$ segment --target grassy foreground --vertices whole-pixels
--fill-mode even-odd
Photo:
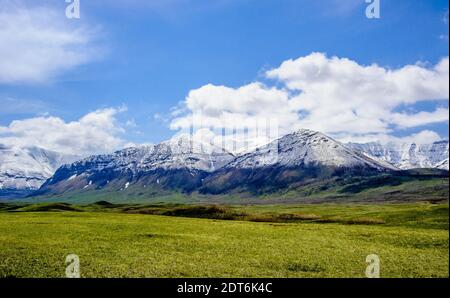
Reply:
[[[449,277],[449,263],[448,204],[413,204],[408,205],[371,205],[351,206],[337,205],[303,206],[265,206],[229,207],[226,211],[242,216],[239,220],[222,220],[211,218],[192,218],[204,216],[183,211],[187,207],[173,206],[133,206],[84,206],[65,208],[65,212],[48,212],[53,208],[34,206],[25,206],[0,212],[0,277],[65,277],[65,257],[69,254],[77,254],[80,258],[82,277],[364,277],[366,255],[377,254],[381,260],[381,277]],[[171,216],[155,215],[157,208],[161,214],[168,210]],[[298,215],[295,218],[283,214]]]

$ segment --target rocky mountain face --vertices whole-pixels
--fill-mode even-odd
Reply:
[[[375,175],[381,172],[392,172],[400,169],[429,168],[448,169],[448,140],[427,145],[405,144],[394,144],[382,145],[378,143],[358,144],[343,144],[319,132],[307,130],[299,130],[247,153],[236,156],[210,144],[194,140],[189,136],[180,136],[159,144],[124,149],[111,154],[97,155],[73,162],[77,157],[64,155],[34,147],[23,148],[0,146],[0,196],[17,196],[32,193],[36,195],[63,195],[73,193],[89,194],[94,191],[117,193],[127,193],[131,191],[143,195],[156,195],[166,192],[198,192],[208,194],[219,194],[241,192],[260,193],[276,191],[282,189],[295,189],[318,181]]]
[[[365,175],[374,172],[396,170],[392,165],[374,160],[320,133],[308,130],[300,130],[248,153],[236,157],[225,151],[207,144],[194,143],[189,137],[181,137],[159,144],[126,149],[107,155],[93,156],[71,164],[62,166],[41,188],[36,194],[60,194],[70,192],[83,192],[104,190],[113,192],[130,190],[151,191],[155,192],[169,190],[186,192],[199,191],[205,193],[225,193],[235,191],[253,191],[258,188],[272,190],[285,187],[292,183],[319,178],[354,174]]]
[[[143,146],[121,150],[112,154],[93,156],[59,168],[51,179],[46,182],[36,194],[61,193],[81,190],[86,191],[95,190],[122,191],[132,187],[144,189],[165,190],[173,190],[187,192],[192,191],[201,185],[203,179],[211,173],[227,164],[234,158],[232,154],[208,144],[194,143],[188,136],[182,136],[159,144]]]
[[[43,183],[54,174],[57,168],[66,163],[71,163],[79,158],[75,156],[66,155],[36,147],[26,147],[22,148],[13,146],[0,145],[0,197],[6,196],[11,197],[20,196],[31,192],[40,188]]]
[[[385,163],[381,163],[345,146],[339,142],[319,132],[303,129],[296,132],[289,134],[254,151],[238,157],[226,166],[226,168],[260,168],[268,166],[296,167],[311,166],[322,166],[351,168],[356,167],[365,167],[379,169],[391,168],[395,170],[395,167]]]
[[[395,143],[389,143],[384,145],[376,142],[361,144],[353,143],[345,144],[350,148],[363,153],[371,158],[387,162],[401,169],[426,168],[434,168],[448,170],[449,148],[449,140],[440,141],[429,144],[425,144],[405,143],[401,144]]]
[[[289,187],[293,187],[319,179],[324,179],[354,175],[368,175],[385,171],[393,171],[398,169],[385,162],[376,161],[357,151],[346,147],[339,142],[319,132],[308,130],[299,130],[259,148],[252,152],[237,157],[223,168],[215,172],[204,181],[201,191],[208,193],[220,193],[241,190],[255,192],[261,192],[272,191]]]

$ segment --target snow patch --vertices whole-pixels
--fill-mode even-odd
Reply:
[[[349,143],[345,145],[350,148],[358,151],[374,159],[381,160],[391,164],[401,169],[426,168],[435,168],[448,169],[449,145],[449,141],[439,141],[428,144],[402,143],[397,143],[393,142],[385,144],[374,142],[361,144],[355,143]]]
[[[91,179],[87,185],[82,188],[85,189],[92,185],[92,181]]]
[[[38,189],[46,180],[50,178],[59,167],[64,164],[74,162],[78,157],[66,155],[36,147],[28,146],[21,147],[2,145],[0,143],[0,182],[5,189],[14,189],[19,190],[24,189],[28,190]]]
[[[70,181],[74,179],[79,175],[75,174],[73,175],[70,177],[69,177],[67,181]]]

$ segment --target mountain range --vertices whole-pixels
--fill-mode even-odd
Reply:
[[[449,158],[449,140],[444,140],[427,144],[405,143],[398,143],[392,142],[385,144],[374,142],[363,144],[351,143],[345,144],[350,148],[354,149],[361,152],[374,159],[385,161],[401,169],[426,168],[435,168],[448,170],[449,168],[448,162]]]
[[[236,156],[210,144],[194,142],[189,136],[184,135],[156,145],[148,145],[125,149],[109,154],[92,156],[73,162],[77,158],[33,147],[28,148],[0,147],[0,187],[4,193],[19,192],[32,192],[34,196],[58,196],[87,195],[95,193],[124,193],[132,195],[158,196],[170,193],[196,193],[208,195],[236,194],[247,193],[253,195],[272,193],[282,190],[305,190],[305,185],[313,185],[319,181],[328,181],[327,184],[343,183],[356,177],[369,177],[398,172],[403,169],[426,168],[448,169],[448,141],[435,142],[429,145],[401,145],[389,144],[384,146],[379,143],[355,144],[343,144],[319,132],[303,129],[287,135],[247,153]],[[319,188],[324,188],[323,182]]]
[[[81,157],[72,155],[68,155],[32,146],[28,147],[7,146],[0,144],[0,197],[13,197],[26,195],[38,189],[47,179],[51,177],[60,166],[66,163],[72,163]]]

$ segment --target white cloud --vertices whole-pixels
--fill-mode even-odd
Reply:
[[[392,122],[402,128],[407,128],[420,126],[433,123],[448,122],[449,120],[449,108],[439,108],[432,112],[428,112],[424,111],[417,113],[413,114],[395,113],[391,115]]]
[[[274,88],[269,88],[260,83],[254,83],[235,89],[222,86],[215,86],[210,84],[190,92],[185,102],[185,108],[193,114],[201,115],[202,125],[206,127],[212,127],[216,129],[237,127],[242,129],[249,126],[258,119],[275,118],[282,117],[285,122],[295,122],[297,118],[296,112],[290,108],[288,92]],[[189,116],[182,116],[173,120],[171,124],[171,129],[187,129],[192,123],[192,118]]]
[[[99,55],[99,50],[92,45],[96,30],[80,23],[70,22],[65,16],[64,10],[56,10],[50,7],[22,6],[14,2],[0,0],[0,83],[34,83],[45,82],[62,72],[91,61]]]
[[[356,133],[375,133],[388,132],[391,125],[397,125],[409,127],[423,125],[436,122],[434,113],[414,115],[393,114],[393,110],[403,104],[413,104],[420,101],[444,99],[448,100],[449,88],[449,57],[444,58],[435,67],[427,68],[417,65],[408,65],[398,69],[389,69],[374,65],[364,66],[348,59],[335,57],[329,58],[320,53],[314,53],[308,56],[284,62],[279,68],[267,72],[267,76],[278,80],[285,84],[289,89],[300,91],[299,95],[292,98],[294,109],[307,111],[308,115],[301,121],[303,126],[329,133],[351,132]],[[403,121],[391,121],[398,118],[403,116]],[[421,118],[414,126],[413,119]],[[445,121],[441,116],[440,121]]]
[[[399,69],[392,70],[375,65],[363,66],[349,59],[335,57],[329,58],[321,53],[314,53],[310,55],[294,60],[285,61],[279,68],[268,71],[266,76],[282,81],[290,90],[302,90],[302,95],[297,99],[300,106],[305,104],[299,101],[306,101],[306,108],[314,108],[326,102],[333,102],[338,101],[343,107],[373,104],[389,107],[396,106],[401,103],[413,103],[421,100],[448,99],[449,87],[448,83],[449,73],[449,57],[444,58],[434,67],[430,69],[418,65],[408,65]]]
[[[136,121],[134,119],[130,119],[126,121],[125,126],[128,128],[136,128],[137,126]]]
[[[430,130],[423,130],[423,131],[404,137],[390,137],[391,141],[399,143],[409,143],[424,144],[428,144],[442,140],[441,136],[435,132]]]
[[[124,108],[106,108],[89,113],[82,117],[77,121],[67,122],[58,117],[50,116],[45,116],[13,121],[7,126],[0,126],[0,144],[12,145],[20,147],[33,145],[47,149],[68,154],[83,155],[111,152],[124,146],[125,142],[120,136],[125,131],[118,122],[116,118],[117,113],[122,112]]]
[[[260,83],[254,83],[235,89],[222,86],[207,85],[191,91],[186,99],[184,108],[176,110],[174,115],[179,116],[172,121],[170,125],[171,129],[183,131],[189,133],[192,125],[194,130],[204,128],[209,129],[215,133],[214,144],[224,146],[229,152],[242,152],[266,143],[272,138],[278,137],[280,133],[288,133],[291,125],[295,125],[298,120],[297,113],[290,108],[289,95],[286,91],[268,87]],[[279,131],[279,127],[271,130],[274,125],[280,123],[279,118],[285,130]],[[180,116],[180,111],[187,111],[187,114]],[[226,134],[222,140],[223,129]]]
[[[266,77],[281,82],[281,88],[270,87],[258,82],[236,88],[217,86],[210,84],[189,92],[182,108],[177,110],[176,117],[171,123],[171,129],[187,129],[192,123],[192,116],[201,114],[203,126],[218,129],[233,126],[244,127],[261,119],[276,118],[279,123],[279,133],[284,134],[299,128],[308,128],[336,136],[369,135],[389,135],[394,130],[421,126],[433,123],[448,122],[448,109],[440,108],[432,112],[420,112],[413,114],[399,112],[400,108],[424,101],[448,100],[449,88],[449,58],[445,57],[433,67],[427,67],[423,62],[395,69],[391,69],[374,64],[365,66],[346,58],[328,57],[321,53],[314,53],[307,56],[283,62],[279,67],[266,72]],[[185,112],[180,117],[180,110]]]
[[[345,143],[349,142],[360,143],[375,142],[379,142],[383,144],[394,144],[401,145],[406,143],[408,144],[412,143],[421,144],[429,144],[438,141],[442,140],[441,136],[435,132],[430,130],[425,130],[406,136],[400,137],[384,134],[378,134],[356,135],[348,135],[338,136],[340,141]]]
[[[403,137],[390,137],[391,141],[399,143],[408,143],[425,144],[429,144],[437,141],[442,140],[442,137],[438,135],[435,131],[425,130],[418,133]]]

